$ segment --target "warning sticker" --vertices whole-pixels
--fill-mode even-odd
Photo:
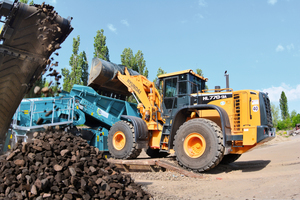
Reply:
[[[252,105],[258,105],[259,104],[259,100],[252,100]]]

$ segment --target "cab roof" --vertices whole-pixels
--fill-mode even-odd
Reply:
[[[187,70],[185,70],[171,73],[163,74],[158,76],[159,79],[168,77],[182,74],[186,74],[188,73],[193,75],[205,81],[208,81],[208,78],[205,78],[199,75],[194,72],[192,71],[194,70],[189,69]]]

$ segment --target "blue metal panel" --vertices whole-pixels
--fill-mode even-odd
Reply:
[[[73,125],[75,126],[87,124],[92,128],[86,130],[92,131],[94,133],[94,137],[88,142],[102,151],[108,151],[107,142],[107,138],[110,127],[115,123],[120,120],[122,115],[140,117],[140,115],[137,109],[137,104],[131,103],[121,100],[100,95],[93,89],[87,86],[74,85],[70,93],[64,92],[60,97],[52,97],[38,98],[24,99],[21,103],[13,118],[13,124],[12,134],[15,136],[26,136],[27,132],[42,131],[45,125],[50,126],[62,125],[66,126]]]

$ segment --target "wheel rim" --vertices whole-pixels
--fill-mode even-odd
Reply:
[[[192,158],[197,158],[201,156],[204,152],[206,147],[206,143],[204,138],[201,134],[197,133],[191,133],[185,138],[183,146],[184,146],[184,150],[187,155]]]
[[[126,138],[124,133],[120,131],[119,131],[115,133],[113,137],[113,145],[116,150],[122,150],[125,146],[126,142]]]

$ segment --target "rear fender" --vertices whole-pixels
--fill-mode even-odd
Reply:
[[[132,122],[132,123],[134,127],[135,135],[135,142],[137,143],[138,147],[138,149],[147,148],[148,148],[149,137],[148,136],[148,130],[147,125],[145,122],[145,121],[138,117],[125,115],[121,115],[121,119],[124,119],[128,121]]]
[[[221,127],[223,134],[223,143],[225,147],[230,148],[230,144],[226,144],[226,137],[227,135],[231,135],[231,129],[228,115],[224,109],[215,105],[212,105],[202,104],[200,105],[196,105],[184,107],[177,111],[174,118],[173,119],[171,131],[170,136],[169,145],[170,149],[173,149],[173,143],[176,133],[179,128],[186,120],[189,115],[190,117],[191,112],[195,111],[196,110],[216,110],[219,114],[220,115]]]

